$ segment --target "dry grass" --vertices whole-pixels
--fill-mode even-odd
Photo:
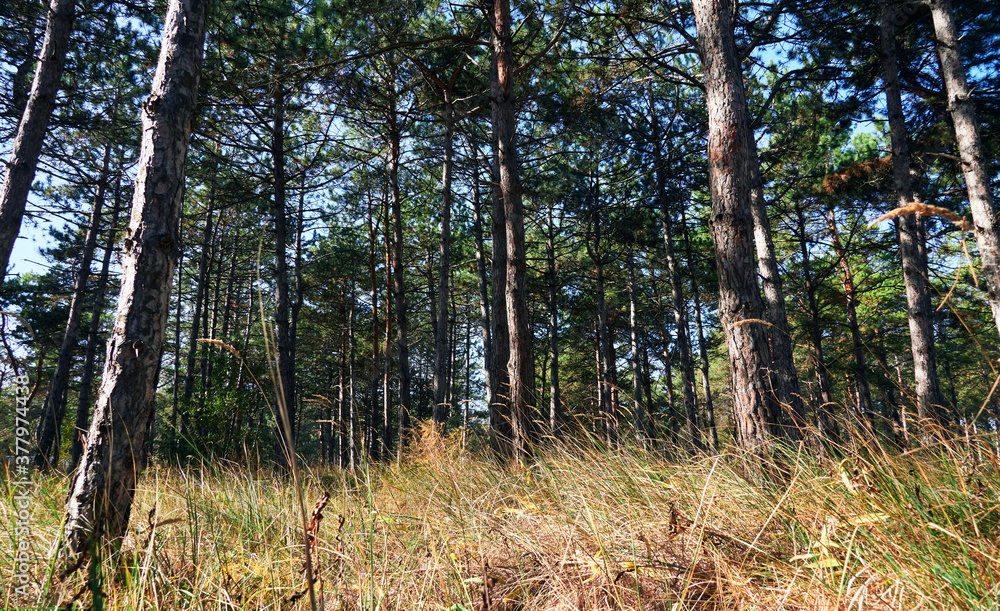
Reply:
[[[319,529],[314,559],[322,580],[318,594],[324,609],[495,611],[521,609],[994,609],[1000,594],[1000,469],[991,453],[976,461],[952,452],[872,458],[822,462],[794,450],[784,460],[792,469],[787,483],[766,485],[746,479],[741,456],[699,457],[675,463],[629,450],[609,451],[581,445],[550,447],[531,468],[511,470],[464,452],[455,443],[426,436],[402,466],[376,465],[351,474],[319,469],[304,474],[309,504],[331,492]],[[47,566],[38,561],[29,599],[16,598],[9,583],[0,608],[24,606],[120,609],[308,609],[308,596],[291,600],[303,591],[301,530],[294,487],[284,478],[238,468],[207,466],[186,469],[157,467],[147,472],[137,495],[132,531],[119,556],[68,583],[45,587]],[[52,475],[39,483],[34,509],[35,555],[44,560],[56,534],[66,480]],[[15,554],[9,486],[0,519],[7,526],[0,553],[9,560]]]

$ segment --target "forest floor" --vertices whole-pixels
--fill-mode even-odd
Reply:
[[[329,491],[312,558],[318,609],[492,611],[523,609],[769,609],[995,609],[1000,599],[1000,465],[992,452],[886,453],[878,447],[841,461],[821,459],[802,447],[784,456],[784,482],[753,476],[739,453],[669,461],[636,451],[610,451],[575,445],[550,446],[529,468],[508,468],[431,436],[416,445],[405,464],[364,466],[352,474],[326,469],[304,469],[302,476],[305,514]],[[310,599],[304,588],[302,515],[292,479],[242,467],[204,464],[186,469],[154,465],[143,477],[121,554],[58,584],[45,586],[52,564],[45,561],[57,534],[66,484],[65,475],[41,476],[34,492],[32,570],[29,598],[18,597],[8,577],[0,608],[173,609],[310,609]],[[16,551],[12,485],[5,480],[0,519],[5,531],[0,547],[5,566],[12,566]]]

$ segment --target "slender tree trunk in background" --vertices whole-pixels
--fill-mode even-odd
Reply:
[[[349,387],[348,400],[349,416],[346,422],[348,428],[347,433],[347,461],[344,460],[343,449],[341,453],[341,464],[354,472],[358,455],[356,433],[359,429],[358,412],[355,396],[355,379],[356,341],[354,332],[355,302],[354,296],[352,291],[348,323],[348,349],[349,353],[348,366]],[[344,434],[342,423],[341,435]]]
[[[760,321],[764,313],[754,261],[753,179],[759,169],[754,151],[741,72],[735,49],[729,4],[718,0],[695,0],[693,4],[705,84],[708,113],[708,157],[712,212],[710,222],[715,249],[720,288],[719,313],[728,349],[733,392],[733,413],[741,445],[750,450],[759,451],[770,445],[775,436],[780,435],[779,409],[772,399],[772,388],[767,374],[772,362],[766,327]]]
[[[294,256],[294,291],[290,305],[289,341],[291,354],[290,359],[293,364],[297,362],[297,333],[299,316],[304,300],[304,286],[302,270],[303,247],[304,201],[306,186],[305,172],[303,173],[303,183],[299,193],[298,204],[295,219]],[[300,392],[295,398],[298,404],[295,411],[298,418],[298,423],[292,422],[298,437],[298,430],[301,426],[302,411],[301,406],[302,398]]]
[[[473,161],[473,191],[472,195],[473,215],[472,229],[475,246],[476,265],[478,280],[480,315],[480,327],[483,340],[485,400],[488,412],[492,414],[493,396],[493,350],[490,315],[489,287],[487,274],[483,235],[483,222],[482,204],[480,196],[480,175],[478,150],[470,142],[469,146]]]
[[[790,422],[792,426],[783,432],[792,439],[802,438],[805,425],[805,411],[794,361],[793,348],[784,300],[784,293],[763,192],[763,179],[761,175],[755,140],[751,136],[748,146],[752,167],[754,183],[751,190],[751,203],[754,220],[755,245],[765,304],[766,319],[770,324],[767,329],[770,338],[773,367],[771,384],[783,416],[781,422]]]
[[[449,332],[448,339],[449,351],[448,349],[447,396],[447,402],[450,412],[451,406],[455,404],[455,397],[457,392],[456,373],[458,334],[458,321],[459,313],[456,300],[455,287],[452,281],[449,293],[449,298],[451,314],[448,321]]]
[[[695,308],[695,325],[698,339],[702,388],[705,399],[705,405],[712,437],[713,448],[718,452],[719,448],[718,432],[715,419],[714,404],[709,376],[710,372],[710,366],[707,347],[702,320],[702,305],[700,295],[700,289],[696,277],[698,266],[694,256],[687,224],[686,215],[682,206],[681,221],[683,227],[685,254],[688,267],[691,285],[691,293]]]
[[[433,420],[435,424],[442,426],[447,422],[450,410],[446,397],[446,381],[449,362],[447,356],[449,351],[448,332],[448,303],[450,274],[452,177],[454,143],[454,112],[448,92],[446,90],[444,105],[444,125],[445,129],[443,148],[441,216],[441,227],[439,251],[439,262],[437,316],[438,323],[434,339],[434,370],[433,383],[434,401]]]
[[[282,68],[277,66],[275,78],[276,83],[272,98],[273,110],[271,149],[273,180],[273,215],[275,243],[275,340],[277,380],[280,385],[279,394],[284,405],[285,415],[278,414],[275,454],[275,463],[282,467],[288,467],[294,446],[294,424],[296,420],[295,366],[293,341],[290,326],[290,307],[291,301],[287,254],[287,221],[284,128],[286,93],[282,85],[283,79]]]
[[[651,274],[650,279],[657,306],[658,325],[662,348],[664,377],[667,394],[667,406],[668,426],[670,434],[670,443],[673,448],[678,444],[680,425],[680,419],[677,414],[673,385],[673,375],[672,371],[673,361],[670,351],[670,339],[667,328],[667,320],[664,311],[662,295],[655,274]]]
[[[183,309],[183,269],[184,257],[182,252],[177,264],[175,277],[177,282],[174,313],[175,317],[172,392],[171,431],[173,447],[176,447],[176,440],[178,431],[177,424],[178,415],[180,410],[180,394],[181,376],[180,372],[181,354],[181,313]],[[183,216],[180,222],[183,227]]]
[[[371,415],[375,413],[378,402],[378,384],[380,377],[380,368],[381,364],[380,351],[381,344],[380,339],[379,298],[379,286],[376,271],[376,230],[373,217],[373,201],[368,197],[367,221],[369,240],[369,251],[368,266],[370,286],[372,344],[372,366],[367,399],[367,413]],[[366,429],[359,428],[363,433],[362,438],[368,440],[371,436]],[[367,454],[373,450],[372,443],[368,441],[364,450]],[[374,424],[370,415],[368,424]],[[352,447],[352,457],[356,448]]]
[[[797,203],[795,208],[798,224],[798,234],[803,278],[807,295],[810,320],[810,336],[812,347],[814,367],[819,396],[816,407],[817,427],[820,439],[835,444],[841,443],[839,431],[832,410],[834,406],[831,393],[829,377],[823,349],[819,307],[816,294],[819,287],[813,281],[805,215],[801,204]],[[821,445],[821,452],[825,450]],[[802,436],[805,437],[804,428]]]
[[[58,358],[49,393],[45,400],[36,433],[38,447],[34,460],[35,464],[41,466],[47,463],[52,466],[58,466],[60,451],[60,434],[67,406],[70,372],[79,329],[91,266],[99,232],[108,180],[111,146],[109,142],[105,146],[96,195],[90,216],[82,254]]]
[[[206,306],[204,312],[202,338],[216,339],[216,327],[219,302],[222,270],[220,253],[224,248],[224,235],[226,230],[224,212],[220,211],[219,220],[212,243],[209,259],[209,275],[215,269],[214,280],[209,294],[209,287],[206,287]],[[211,394],[211,384],[212,362],[210,356],[213,350],[213,346],[207,345],[200,352],[201,394],[203,403]],[[212,314],[209,320],[209,310]],[[211,300],[207,298],[211,294]],[[207,305],[211,302],[211,308]]]
[[[499,187],[498,153],[494,129],[492,176],[493,186],[492,190],[491,231],[492,250],[491,305],[491,328],[492,358],[489,364],[492,387],[490,409],[491,450],[497,455],[508,459],[512,458],[513,444],[511,423],[509,374],[507,366],[509,360],[510,348],[506,298],[507,258],[506,227],[504,203]],[[496,80],[496,69],[492,78]]]
[[[200,326],[204,308],[207,298],[207,290],[210,247],[215,232],[213,222],[215,191],[215,182],[214,176],[210,183],[209,199],[205,214],[205,223],[202,235],[193,316],[191,324],[186,363],[183,398],[184,402],[181,411],[180,433],[182,437],[187,435],[189,420],[188,410],[190,401],[193,395],[195,376],[195,366],[199,345]]]
[[[656,447],[658,438],[656,431],[656,422],[653,415],[655,412],[653,403],[651,378],[650,371],[648,346],[644,346],[641,350],[641,358],[643,375],[642,378],[642,383],[645,400],[648,421],[647,426],[650,435],[649,440],[650,447]]]
[[[887,355],[884,351],[877,351],[875,355],[881,369],[885,375],[887,389],[884,393],[885,404],[888,413],[883,413],[883,418],[886,422],[890,431],[892,443],[901,449],[905,446],[903,435],[903,426],[901,418],[901,407],[895,391],[895,383],[890,374],[892,370],[889,365]]]
[[[635,278],[635,270],[634,253],[630,247],[627,261],[628,273],[628,289],[630,309],[630,347],[632,354],[633,382],[633,399],[636,440],[639,446],[645,449],[648,447],[649,433],[649,421],[643,395],[643,376],[642,359],[640,353],[642,349],[641,334],[638,321],[638,302]]]
[[[426,261],[426,276],[427,290],[431,328],[431,336],[432,340],[437,337],[439,331],[437,293],[435,288],[432,251],[428,250]],[[415,416],[418,421],[422,420],[427,400],[426,393],[418,391],[419,399],[416,407]],[[434,379],[436,375],[436,355],[432,355],[430,366],[432,387],[430,401],[436,404],[434,386]],[[420,364],[417,376],[417,380],[426,380],[428,376],[424,375],[424,359],[418,359]],[[431,407],[431,416],[433,421],[435,408]],[[442,389],[446,384],[442,379]],[[446,398],[442,397],[442,403],[446,402]]]
[[[862,426],[867,427],[869,434],[874,434],[875,419],[865,354],[865,349],[857,314],[858,299],[852,271],[847,256],[847,252],[839,239],[839,232],[836,225],[835,212],[832,208],[829,212],[829,221],[832,240],[835,252],[838,258],[841,281],[845,296],[848,316],[848,325],[851,332],[855,363],[857,404],[862,416]]]
[[[19,232],[28,197],[40,156],[50,117],[54,109],[74,20],[75,0],[52,0],[49,7],[45,34],[31,89],[14,140],[3,185],[0,189],[0,282],[4,279],[13,246]]]
[[[122,282],[113,334],[108,348],[105,369],[86,448],[70,488],[60,551],[64,576],[78,569],[91,551],[91,539],[116,540],[125,534],[140,468],[144,458],[140,455],[153,419],[154,402],[167,318],[172,277],[179,253],[179,222],[182,205],[185,158],[196,103],[198,79],[202,63],[207,2],[197,0],[169,1],[159,61],[149,98],[143,106],[142,142],[130,224],[123,251]]]
[[[922,435],[923,443],[931,443],[934,439],[926,425],[941,424],[938,411],[944,403],[937,378],[933,328],[931,321],[931,302],[927,284],[926,268],[920,255],[920,238],[917,220],[913,214],[897,218],[901,261],[906,291],[908,318],[914,366],[918,413],[925,431]],[[896,36],[893,10],[888,0],[881,0],[881,54],[889,123],[897,207],[905,207],[917,201],[917,195],[912,186],[910,162],[898,75],[898,68],[895,41]]]
[[[465,338],[465,372],[464,395],[462,414],[462,449],[467,448],[469,418],[471,399],[471,337],[472,333],[471,322],[467,319]]]
[[[387,460],[390,456],[390,452],[392,433],[390,427],[392,404],[391,390],[390,386],[392,367],[391,354],[392,350],[393,284],[393,272],[392,257],[394,248],[391,233],[391,220],[390,199],[387,197],[384,216],[384,259],[383,264],[386,271],[384,326],[384,333],[382,379],[382,399],[381,412],[373,412],[372,439],[371,443],[373,459],[383,458]]]
[[[400,158],[400,131],[397,121],[394,96],[387,124],[389,150],[388,173],[393,232],[393,253],[392,262],[393,278],[392,285],[395,304],[397,363],[399,374],[398,441],[397,461],[401,459],[406,443],[409,426],[411,402],[411,381],[405,295],[403,249],[402,216],[398,173]],[[388,430],[389,424],[387,411],[384,426]],[[390,451],[386,443],[386,452]]]
[[[965,431],[966,439],[968,442],[968,430],[970,426],[975,426],[975,422],[970,424],[960,408],[956,393],[955,380],[952,372],[951,365],[946,344],[949,338],[945,328],[946,312],[939,310],[935,312],[935,323],[937,334],[937,343],[945,348],[942,353],[942,364],[948,385],[949,397],[949,408],[953,417],[959,422],[960,420]]]
[[[936,46],[948,100],[948,109],[951,115],[961,160],[961,167],[965,178],[988,301],[992,311],[995,323],[1000,330],[1000,228],[995,215],[993,197],[980,136],[973,97],[968,84],[954,19],[951,0],[931,0],[929,4],[935,29]]]
[[[236,284],[237,273],[237,263],[239,251],[239,247],[242,237],[238,228],[232,240],[232,253],[228,273],[225,297],[224,298],[224,309],[221,333],[221,337],[224,341],[228,342],[232,340],[230,335],[235,325],[234,321],[236,304],[237,299],[236,295],[242,292],[242,283],[238,288]]]
[[[595,320],[594,327],[594,349],[596,390],[597,422],[595,429],[595,434],[606,441],[607,437],[608,423],[607,423],[609,416],[606,411],[605,400],[606,386],[604,382],[604,374],[602,366],[602,358],[599,327],[599,322]]]
[[[556,228],[554,224],[552,205],[548,209],[548,231],[546,237],[547,276],[549,320],[549,357],[551,361],[549,408],[549,433],[556,438],[563,437],[562,411],[559,372],[558,315],[558,296],[559,288],[557,280],[557,270],[555,252],[555,240]]]
[[[344,438],[346,431],[344,426],[345,416],[350,410],[347,404],[348,399],[345,387],[348,381],[347,365],[350,339],[351,325],[347,319],[348,315],[345,299],[341,303],[341,314],[345,324],[341,337],[337,369],[338,383],[338,419],[337,423],[339,443],[337,459],[338,466],[342,469],[347,468],[344,452],[349,445]],[[333,429],[332,422],[330,424],[331,434]]]
[[[94,298],[87,338],[87,344],[80,384],[74,430],[71,447],[71,461],[70,472],[77,467],[84,448],[82,435],[86,434],[88,427],[92,383],[98,350],[100,325],[106,302],[111,258],[114,251],[114,246],[121,207],[121,191],[120,186],[121,174],[117,173],[114,202],[102,262],[101,270],[94,291]],[[180,352],[175,352],[175,367],[179,361],[177,356]],[[176,400],[177,386],[175,381],[174,394]],[[175,342],[178,342],[178,335],[175,335]]]
[[[530,455],[533,442],[531,430],[534,407],[534,365],[531,356],[532,333],[527,309],[526,258],[522,196],[516,140],[515,95],[510,0],[493,0],[491,41],[496,77],[492,82],[490,101],[493,131],[497,142],[497,160],[500,191],[503,199],[506,243],[506,307],[509,343],[508,380],[510,387],[510,416],[513,448],[516,460],[523,461]]]
[[[606,299],[604,268],[605,264],[604,255],[600,251],[600,246],[603,235],[602,223],[599,211],[593,214],[593,233],[586,237],[588,253],[595,267],[596,276],[597,326],[599,349],[601,357],[601,367],[603,374],[603,391],[601,395],[603,401],[601,409],[604,419],[605,441],[611,446],[617,445],[619,428],[616,395],[617,382],[616,378],[614,349],[609,331],[608,309]],[[591,235],[594,239],[591,246]]]
[[[683,397],[685,412],[685,431],[689,445],[698,450],[705,449],[702,440],[697,408],[697,395],[686,303],[683,294],[682,281],[675,254],[672,235],[673,231],[669,208],[667,189],[667,169],[663,163],[658,134],[658,123],[654,122],[653,136],[656,171],[657,196],[660,206],[660,213],[667,267],[669,273],[676,333],[680,364]]]

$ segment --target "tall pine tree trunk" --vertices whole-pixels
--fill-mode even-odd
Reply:
[[[968,84],[954,19],[951,0],[930,0],[929,4],[934,24],[937,50],[948,100],[948,109],[952,118],[973,219],[975,232],[987,295],[995,323],[1000,331],[1000,229],[995,215],[993,197],[975,112],[975,104]]]
[[[510,388],[510,416],[513,448],[517,461],[523,460],[530,454],[532,442],[531,426],[534,407],[534,366],[531,356],[532,337],[527,308],[526,257],[522,194],[516,145],[516,130],[513,52],[510,0],[494,0],[491,23],[493,30],[491,40],[496,78],[492,79],[491,98],[492,124],[497,144],[498,177],[504,210],[506,253],[506,277],[505,288],[509,346],[508,365],[508,380]]]
[[[906,289],[907,308],[917,399],[918,416],[925,427],[941,422],[938,413],[944,403],[937,376],[934,337],[931,315],[931,303],[927,283],[926,267],[921,254],[921,237],[917,219],[913,214],[897,218],[901,261]],[[891,141],[894,182],[898,207],[906,207],[917,201],[917,195],[912,185],[909,151],[899,83],[893,10],[889,0],[881,0],[881,55]],[[926,429],[922,436],[924,443],[930,443],[933,439]]]
[[[439,252],[439,266],[437,304],[437,321],[434,340],[434,366],[433,385],[434,401],[433,420],[435,424],[443,426],[447,422],[450,410],[446,397],[449,359],[448,325],[449,315],[448,301],[450,273],[452,177],[454,142],[454,112],[448,92],[446,90],[444,105],[444,136],[442,174],[441,225]]]
[[[54,109],[74,20],[75,0],[52,0],[48,5],[49,9],[45,34],[30,93],[15,136],[5,178],[0,193],[0,282],[4,278],[14,244],[19,232],[31,185],[33,181],[50,117]]]
[[[396,343],[399,386],[398,427],[398,439],[397,460],[401,459],[406,442],[406,437],[409,425],[411,402],[411,379],[407,325],[406,298],[404,276],[402,216],[399,182],[400,144],[400,133],[394,103],[388,119],[388,140],[389,148],[388,171],[393,234],[392,267],[392,288],[396,319]],[[384,428],[389,429],[389,415],[386,409],[385,414]],[[386,443],[386,453],[390,444]]]
[[[757,158],[752,152],[753,136],[750,128],[741,71],[736,53],[729,4],[720,0],[695,0],[693,4],[706,90],[708,113],[708,160],[712,210],[710,220],[720,287],[719,312],[729,355],[733,400],[733,414],[740,442],[745,448],[756,451],[769,446],[775,436],[779,434],[778,407],[772,399],[772,386],[767,376],[772,360],[766,327],[761,320],[764,313],[754,259],[754,224],[752,194]]]
[[[207,2],[199,0],[170,0],[162,39],[160,56],[150,95],[142,109],[142,141],[130,223],[123,251],[122,283],[113,333],[108,348],[104,374],[86,447],[70,489],[62,535],[63,575],[76,571],[90,552],[92,539],[115,540],[125,535],[148,432],[153,420],[154,401],[169,307],[169,294],[179,250],[179,224],[184,186],[184,169],[202,62]]]
[[[275,342],[278,395],[284,405],[284,414],[278,415],[275,455],[275,461],[280,466],[290,466],[290,454],[294,446],[295,400],[295,368],[294,351],[290,317],[291,298],[287,254],[287,226],[284,127],[286,96],[282,83],[283,79],[280,67],[275,77],[276,83],[273,94],[271,148],[273,180],[273,207],[275,270],[274,284],[275,288]]]
[[[510,348],[506,298],[507,258],[506,227],[504,201],[499,185],[499,155],[495,129],[494,131],[491,175],[493,186],[491,192],[492,205],[491,210],[492,273],[491,282],[491,326],[492,358],[490,362],[491,401],[489,410],[490,416],[490,441],[492,451],[499,456],[510,459],[513,447],[511,422],[509,373],[507,366],[509,360]],[[496,80],[496,69],[492,78]]]
[[[784,300],[784,293],[763,192],[763,183],[755,141],[751,135],[747,144],[747,150],[753,183],[751,187],[751,208],[754,219],[755,244],[763,291],[773,367],[771,383],[779,407],[783,414],[782,422],[791,422],[791,427],[785,429],[785,434],[794,439],[801,438],[805,425],[804,407],[794,362],[793,348]]]

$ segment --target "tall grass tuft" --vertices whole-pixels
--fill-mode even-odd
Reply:
[[[400,466],[370,463],[353,474],[315,466],[302,471],[303,496],[312,504],[325,490],[331,493],[315,542],[317,606],[327,610],[399,610],[632,609],[655,610],[708,609],[992,609],[1000,598],[1000,463],[990,445],[973,454],[947,446],[907,453],[889,452],[872,445],[845,459],[821,459],[803,448],[788,448],[789,477],[782,484],[764,484],[746,478],[740,453],[694,456],[679,464],[634,449],[608,450],[592,443],[565,441],[539,451],[530,467],[510,468],[461,448],[460,433],[443,438],[428,430]],[[154,465],[142,479],[124,552],[101,566],[104,609],[274,610],[309,607],[302,593],[302,531],[296,487],[284,476],[237,467],[200,464],[184,468]],[[39,559],[30,599],[22,600],[6,584],[0,607],[89,608],[86,575],[46,591],[44,558],[57,535],[65,481],[57,474],[41,475],[33,552]],[[15,553],[10,485],[5,484],[0,519],[5,528],[0,555],[11,561]]]

